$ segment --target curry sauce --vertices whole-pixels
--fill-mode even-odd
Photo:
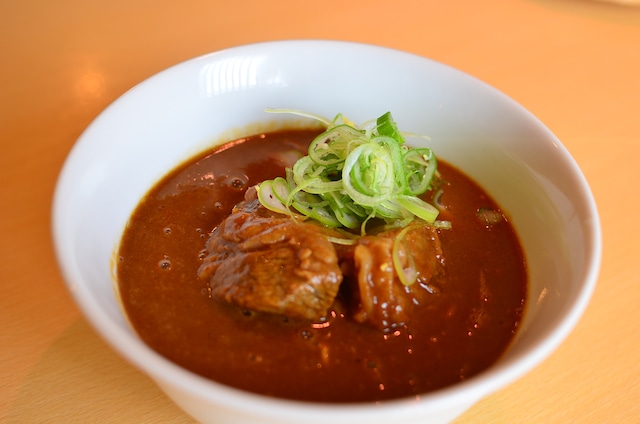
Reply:
[[[442,216],[451,222],[452,229],[439,230],[444,270],[430,281],[431,292],[408,325],[385,331],[358,323],[351,317],[344,297],[339,296],[325,317],[316,320],[292,319],[281,315],[255,312],[232,306],[213,298],[207,282],[198,278],[197,271],[207,253],[205,247],[209,235],[244,197],[249,186],[284,174],[284,159],[296,151],[303,152],[318,131],[292,130],[257,135],[230,143],[198,157],[174,170],[155,186],[139,204],[125,230],[118,253],[117,275],[121,298],[131,324],[143,340],[160,354],[187,369],[221,383],[263,395],[318,402],[356,402],[389,399],[417,395],[453,384],[478,374],[497,360],[512,340],[523,314],[527,290],[526,264],[518,238],[508,220],[488,194],[457,169],[440,160],[438,169],[443,183]],[[488,222],[478,217],[478,211],[496,211],[500,219]]]

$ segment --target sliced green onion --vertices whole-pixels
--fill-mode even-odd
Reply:
[[[378,143],[369,143],[357,147],[347,158],[342,173],[342,182],[346,194],[352,198],[354,202],[365,207],[374,207],[392,196],[395,187],[393,167],[389,152]]]
[[[288,202],[288,198],[290,191],[290,187],[288,183],[283,177],[278,177],[273,180],[271,189],[274,195],[283,205]]]
[[[376,120],[376,127],[378,134],[390,137],[398,141],[399,145],[404,143],[404,139],[399,130],[390,112],[386,112]]]
[[[412,226],[407,226],[401,230],[394,240],[392,251],[392,261],[396,274],[402,283],[406,286],[414,284],[417,279],[417,270],[412,255],[405,248],[404,250],[408,264],[408,266],[403,266],[400,256],[400,248],[404,238]]]
[[[345,196],[342,196],[335,192],[329,192],[322,196],[322,197],[328,201],[335,216],[342,226],[350,229],[354,229],[359,227],[361,223],[360,216],[347,206],[347,203],[351,203],[349,198]]]
[[[259,200],[265,207],[276,212],[291,214],[293,210],[333,228],[360,229],[363,234],[367,222],[374,218],[382,219],[388,224],[407,223],[416,218],[434,224],[438,216],[438,209],[418,197],[433,187],[432,182],[437,172],[437,161],[430,148],[409,148],[405,143],[405,133],[400,132],[391,114],[387,112],[366,126],[358,127],[339,113],[332,121],[316,114],[284,109],[267,109],[270,113],[290,113],[314,119],[326,127],[326,131],[317,136],[310,144],[307,155],[298,159],[292,167],[286,169],[286,177],[263,182],[259,190]],[[440,222],[441,229],[447,225]]]
[[[341,222],[337,219],[335,215],[329,207],[324,206],[322,207],[311,207],[306,214],[311,218],[316,220],[325,226],[331,228],[341,227]]]
[[[427,222],[433,223],[436,219],[440,211],[432,205],[424,201],[418,197],[406,196],[401,196],[397,198],[396,202],[414,215],[418,217]]]
[[[431,149],[427,148],[418,148],[408,150],[403,157],[404,161],[406,173],[406,182],[409,193],[416,195],[424,193],[428,189],[430,184],[437,169],[437,161]]]
[[[268,180],[261,183],[258,187],[257,193],[258,195],[258,199],[263,206],[268,209],[274,212],[285,214],[289,214],[290,212],[289,208],[277,196],[274,191],[274,184],[272,180]]]
[[[270,113],[274,113],[291,114],[309,118],[316,120],[320,122],[326,126],[331,126],[332,122],[323,117],[323,116],[295,109],[266,108],[265,111]]]
[[[308,150],[308,154],[312,161],[319,165],[328,166],[335,165],[337,168],[345,159],[344,151],[349,149],[358,140],[364,136],[363,132],[349,125],[343,124],[327,130],[315,138],[311,143]],[[366,138],[362,140],[366,143]]]

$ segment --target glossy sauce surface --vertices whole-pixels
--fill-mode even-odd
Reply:
[[[253,184],[283,174],[283,166],[278,159],[294,150],[304,151],[315,133],[306,129],[257,135],[231,143],[178,168],[152,189],[134,213],[121,243],[117,270],[122,301],[132,325],[145,342],[161,354],[188,369],[219,382],[265,395],[321,402],[356,402],[395,398],[423,393],[467,379],[490,366],[507,347],[517,329],[525,305],[527,281],[526,267],[518,240],[507,220],[488,226],[476,213],[481,209],[499,210],[492,199],[458,170],[441,161],[438,166],[444,182],[442,202],[446,209],[440,217],[452,221],[453,229],[440,231],[446,272],[431,283],[435,290],[430,302],[421,309],[410,326],[387,333],[353,322],[338,300],[327,319],[314,322],[288,319],[282,316],[250,313],[212,299],[206,282],[198,279],[197,270],[205,253],[203,249],[209,233],[243,197],[245,190]]]

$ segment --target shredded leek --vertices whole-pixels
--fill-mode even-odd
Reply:
[[[275,212],[292,215],[296,211],[306,217],[311,218],[330,228],[359,229],[364,235],[367,222],[374,218],[383,219],[387,225],[399,222],[405,225],[417,218],[429,224],[448,226],[437,220],[439,210],[419,197],[432,187],[432,182],[437,172],[437,159],[430,148],[408,148],[405,138],[409,134],[400,132],[390,112],[363,126],[357,126],[340,114],[332,120],[311,113],[285,109],[266,109],[269,113],[290,113],[316,120],[325,126],[326,130],[312,141],[308,150],[308,155],[301,158],[286,172],[286,177],[262,182],[258,187],[258,198],[265,207]]]

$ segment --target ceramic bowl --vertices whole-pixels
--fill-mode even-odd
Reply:
[[[560,141],[532,114],[497,90],[464,73],[422,57],[381,47],[344,42],[307,40],[264,43],[231,48],[186,61],[157,74],[128,91],[103,111],[79,138],[64,165],[57,184],[53,208],[53,232],[58,261],[71,294],[91,325],[116,351],[156,382],[175,402],[198,421],[216,423],[331,423],[448,422],[485,396],[509,384],[543,361],[569,334],[586,307],[596,283],[601,251],[601,235],[596,205],[580,169]],[[530,272],[529,300],[522,325],[511,347],[494,366],[467,381],[421,396],[377,403],[348,405],[302,403],[265,397],[236,390],[193,374],[163,358],[145,345],[128,325],[114,291],[114,257],[124,226],[142,196],[166,173],[185,160],[210,147],[269,127],[286,125],[284,116],[264,113],[266,107],[299,109],[331,117],[340,111],[358,123],[391,110],[401,129],[427,135],[436,154],[459,168],[485,188],[509,214],[522,242]]]

